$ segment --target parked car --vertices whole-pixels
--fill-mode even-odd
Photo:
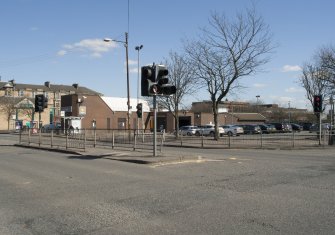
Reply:
[[[295,123],[291,123],[292,129],[294,131],[299,132],[303,130],[303,127],[300,125]]]
[[[205,124],[207,125],[199,126],[198,125],[198,129],[195,134],[196,136],[200,136],[202,135],[206,136],[210,136],[214,137],[215,133],[215,125],[213,124]],[[223,136],[225,133],[224,129],[222,127],[218,127],[219,131],[219,136]]]
[[[314,124],[312,123],[306,122],[304,123],[300,123],[300,124],[303,128],[304,131],[309,131],[311,126]]]
[[[220,128],[221,126],[224,130],[224,134],[228,135],[229,136],[236,136],[237,134],[237,130],[236,130],[237,128],[231,125],[221,125]]]
[[[309,132],[311,133],[314,132],[319,132],[319,124],[313,124],[310,128]],[[322,132],[325,131],[331,130],[330,129],[330,124],[328,123],[323,123],[321,126]]]
[[[244,134],[260,134],[261,132],[261,127],[260,129],[259,125],[251,124],[245,124],[241,125],[238,126],[241,126],[243,128],[244,132]]]
[[[278,133],[279,132],[283,133],[288,132],[292,132],[292,126],[290,124],[280,123],[268,123],[274,125]]]
[[[50,124],[47,124],[43,126],[42,125],[41,132],[44,133],[49,133],[53,130],[54,131],[61,130],[61,124],[59,123],[54,123]]]
[[[268,124],[261,124],[258,126],[260,126],[262,133],[270,134],[271,133],[276,133],[277,131],[274,125]]]
[[[238,125],[227,125],[230,126],[236,129],[236,134],[239,135],[244,134],[244,132],[243,127],[242,127]]]
[[[184,135],[190,136],[195,135],[197,130],[198,130],[200,129],[196,126],[183,126],[179,128],[179,134]]]

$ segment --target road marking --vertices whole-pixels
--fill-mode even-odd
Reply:
[[[177,161],[165,162],[161,162],[152,164],[150,167],[154,168],[159,167],[171,165],[186,164],[197,163],[214,162],[222,162],[226,160],[218,159],[206,159],[199,156],[198,159],[181,160]]]

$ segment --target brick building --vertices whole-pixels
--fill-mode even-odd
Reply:
[[[34,105],[35,95],[40,94],[44,94],[48,99],[48,106],[41,114],[41,122],[37,123],[42,125],[61,121],[60,109],[61,105],[61,96],[69,94],[92,95],[101,95],[101,94],[88,88],[79,86],[78,84],[68,85],[56,85],[46,81],[44,85],[24,84],[17,83],[13,80],[5,82],[0,80],[0,130],[14,129],[17,128],[17,124],[20,123],[21,127],[28,125],[31,121],[35,121],[39,122],[39,117],[34,111]]]

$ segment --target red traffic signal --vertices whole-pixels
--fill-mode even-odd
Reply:
[[[313,100],[313,108],[315,113],[322,113],[322,96],[320,95],[314,95]]]

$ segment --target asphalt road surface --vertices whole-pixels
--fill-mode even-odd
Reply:
[[[2,144],[0,151],[0,235],[15,234],[335,234],[335,151],[331,149],[283,151],[257,150],[219,150],[167,149],[173,154],[200,156],[199,160],[187,162],[169,162],[153,165],[137,164],[111,160],[107,157],[101,158],[87,158],[66,154],[21,148]]]

